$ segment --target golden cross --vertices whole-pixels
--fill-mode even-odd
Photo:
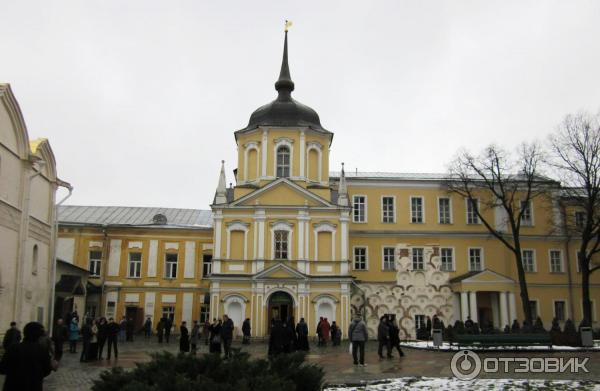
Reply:
[[[286,20],[285,23],[285,32],[287,32],[292,25],[292,21]]]

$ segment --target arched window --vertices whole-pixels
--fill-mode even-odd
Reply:
[[[37,244],[33,246],[32,257],[32,274],[37,275],[38,271],[38,261],[39,253],[38,246]]]
[[[282,146],[277,149],[276,165],[277,164],[276,176],[279,177],[286,177],[286,178],[290,176],[290,150],[288,146]]]
[[[280,260],[284,259],[288,259],[288,231],[279,230],[274,232],[274,246],[275,258]]]

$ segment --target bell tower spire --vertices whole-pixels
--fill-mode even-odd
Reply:
[[[342,166],[339,183],[338,192],[338,205],[344,206],[348,206],[349,202],[347,190],[346,178],[345,177],[344,164],[342,161]]]
[[[279,77],[275,84],[275,89],[279,92],[277,100],[291,100],[291,93],[294,89],[294,83],[291,78],[290,73],[288,61],[288,30],[292,23],[286,20],[285,29],[284,47],[283,56],[280,73]]]
[[[227,198],[226,191],[227,193],[226,182],[225,170],[224,165],[225,161],[223,159],[221,162],[221,167],[218,184],[216,192],[215,200],[215,204],[222,204],[227,203]]]

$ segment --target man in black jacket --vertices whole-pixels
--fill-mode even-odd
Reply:
[[[56,325],[53,330],[52,340],[54,343],[54,357],[57,361],[61,360],[63,353],[63,348],[64,342],[68,340],[68,332],[67,328],[64,324],[62,318],[59,318]]]
[[[378,343],[379,341],[378,348],[378,355],[380,359],[383,359],[383,347],[386,347],[387,355],[388,358],[391,358],[390,333],[388,323],[388,318],[386,314],[380,318],[380,322],[378,328],[377,335]]]
[[[81,354],[80,358],[80,362],[84,362],[88,361],[89,357],[88,356],[90,351],[90,347],[92,336],[92,330],[91,326],[92,320],[88,318],[85,322],[81,329],[82,341],[83,345]]]
[[[106,331],[108,346],[107,360],[110,360],[111,356],[111,347],[115,346],[114,347],[114,355],[116,360],[118,357],[117,339],[120,331],[120,325],[115,322],[113,318],[109,318],[109,322],[107,325]]]
[[[19,330],[16,325],[16,321],[15,323],[14,321],[10,323],[10,327],[6,332],[4,336],[3,342],[3,346],[4,350],[8,350],[9,347],[15,344],[18,344],[21,340],[21,334],[20,330]]]
[[[223,315],[223,323],[221,331],[221,337],[223,342],[225,357],[226,360],[231,357],[231,345],[233,336],[234,324],[232,320],[226,315]]]

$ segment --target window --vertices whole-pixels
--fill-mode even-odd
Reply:
[[[467,199],[467,224],[478,224],[480,223],[479,218],[477,214],[477,212],[479,208],[479,199],[474,198],[472,199]]]
[[[536,271],[535,258],[534,251],[532,250],[522,250],[522,257],[523,267],[525,272],[534,272]]]
[[[176,278],[177,276],[177,270],[178,254],[176,253],[169,253],[165,254],[165,278]]]
[[[200,307],[200,311],[199,322],[201,325],[207,321],[210,321],[210,316],[209,307],[208,305],[204,305]]]
[[[539,317],[538,307],[538,303],[537,300],[530,300],[529,303],[533,320],[537,319],[537,317]]]
[[[384,247],[383,250],[383,270],[388,270],[386,271],[395,270],[395,263],[394,256],[395,248],[393,247]]]
[[[577,212],[575,212],[575,225],[576,227],[581,229],[584,228],[585,224],[585,213],[581,211]]]
[[[438,201],[438,220],[440,224],[451,224],[451,212],[450,199],[448,198],[439,198]]]
[[[382,222],[385,223],[394,223],[395,219],[394,202],[394,197],[385,196],[387,197],[382,197]]]
[[[288,259],[288,231],[283,231],[279,230],[274,232],[275,246],[275,259]]]
[[[424,263],[423,248],[413,248],[412,251],[412,269],[415,270],[424,270]]]
[[[424,219],[423,214],[423,198],[421,197],[411,197],[411,222],[414,223],[423,223]]]
[[[203,276],[209,276],[212,272],[212,255],[205,254],[204,256],[203,254]]]
[[[39,253],[38,246],[37,244],[33,246],[32,255],[32,273],[33,275],[37,275],[38,271],[38,263]]]
[[[175,307],[173,306],[163,306],[162,309],[162,317],[164,317],[171,320],[172,321],[174,321]]]
[[[554,316],[559,322],[565,321],[566,315],[566,305],[565,301],[557,300],[559,301],[554,301]]]
[[[115,312],[116,304],[114,301],[109,301],[107,302],[106,317],[107,319],[116,317],[115,316]]]
[[[355,247],[354,250],[354,269],[357,270],[367,270],[367,248],[365,247]]]
[[[366,196],[359,196],[355,195],[353,198],[353,222],[360,222],[358,223],[366,222]]]
[[[469,251],[469,269],[472,271],[481,271],[482,269],[482,250],[479,248],[470,248]]]
[[[451,248],[441,248],[441,265],[440,267],[442,271],[452,271],[454,270],[453,249]]]
[[[415,315],[415,328],[418,330],[426,327],[426,316],[421,314],[417,315]]]
[[[140,252],[130,252],[129,254],[128,269],[128,277],[131,278],[139,278],[141,277],[141,273],[142,255]]]
[[[282,146],[277,149],[277,169],[276,176],[281,177],[288,178],[290,175],[290,149],[286,146]]]
[[[90,276],[93,277],[98,277],[100,276],[101,268],[101,264],[102,252],[100,251],[90,251],[89,254],[89,266]]]
[[[522,213],[521,218],[521,223],[522,225],[529,226],[533,225],[533,217],[531,205],[531,201],[521,201],[521,209]]]
[[[549,256],[550,258],[550,271],[553,273],[562,273],[563,271],[562,258],[561,251],[559,250],[550,250]]]

